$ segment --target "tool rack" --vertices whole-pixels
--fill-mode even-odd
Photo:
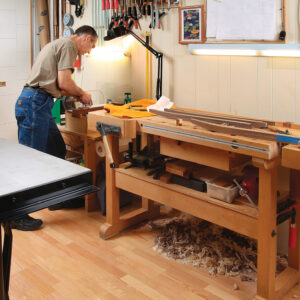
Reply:
[[[106,166],[106,206],[107,212],[106,223],[100,227],[100,236],[104,239],[110,238],[126,228],[143,220],[152,218],[159,214],[159,208],[154,202],[160,203],[227,228],[252,238],[258,240],[257,285],[257,294],[256,299],[281,299],[300,279],[300,230],[297,231],[297,241],[295,249],[289,249],[288,258],[288,267],[275,278],[277,242],[276,230],[277,204],[277,188],[278,166],[283,166],[291,169],[290,178],[290,198],[300,201],[300,149],[295,145],[289,145],[283,146],[275,141],[262,140],[212,132],[185,121],[181,126],[176,125],[176,121],[157,116],[135,119],[119,119],[111,116],[105,111],[89,113],[88,128],[95,130],[97,121],[121,127],[121,137],[110,135],[106,136],[117,168],[110,168],[107,161]],[[259,169],[259,198],[258,211],[246,202],[227,203],[209,197],[204,193],[173,184],[168,184],[145,175],[147,171],[135,168],[126,169],[118,165],[119,145],[119,138],[135,138],[137,134],[142,134],[142,145],[148,144],[159,138],[161,154],[228,171],[248,160]],[[142,207],[124,215],[120,216],[119,201],[119,189],[123,189],[142,197]],[[300,209],[296,208],[296,223],[300,224]]]

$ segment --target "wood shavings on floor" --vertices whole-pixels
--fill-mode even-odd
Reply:
[[[232,231],[200,219],[187,215],[183,215],[175,217],[150,221],[146,226],[157,232],[154,249],[168,258],[185,264],[189,264],[206,269],[212,275],[240,276],[242,281],[256,281],[257,271],[257,244],[256,240],[243,236]],[[287,267],[287,259],[286,255],[277,255],[277,273],[280,273],[283,269]]]

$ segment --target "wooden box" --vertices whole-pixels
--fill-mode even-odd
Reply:
[[[66,130],[67,130],[78,133],[85,134],[87,133],[87,117],[83,115],[79,117],[73,117],[71,112],[66,112],[65,114],[66,122],[65,126]]]

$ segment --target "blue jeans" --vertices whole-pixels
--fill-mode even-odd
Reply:
[[[28,88],[24,88],[15,105],[15,114],[18,126],[18,137],[19,143],[31,147],[35,149],[64,159],[66,154],[66,147],[63,139],[51,114],[51,110],[53,105],[53,100],[52,96],[40,89],[33,90]]]

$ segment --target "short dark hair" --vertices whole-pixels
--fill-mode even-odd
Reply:
[[[86,25],[84,25],[76,29],[75,33],[74,34],[79,36],[82,35],[86,34],[90,35],[94,38],[98,38],[98,36],[94,28],[90,26]]]

